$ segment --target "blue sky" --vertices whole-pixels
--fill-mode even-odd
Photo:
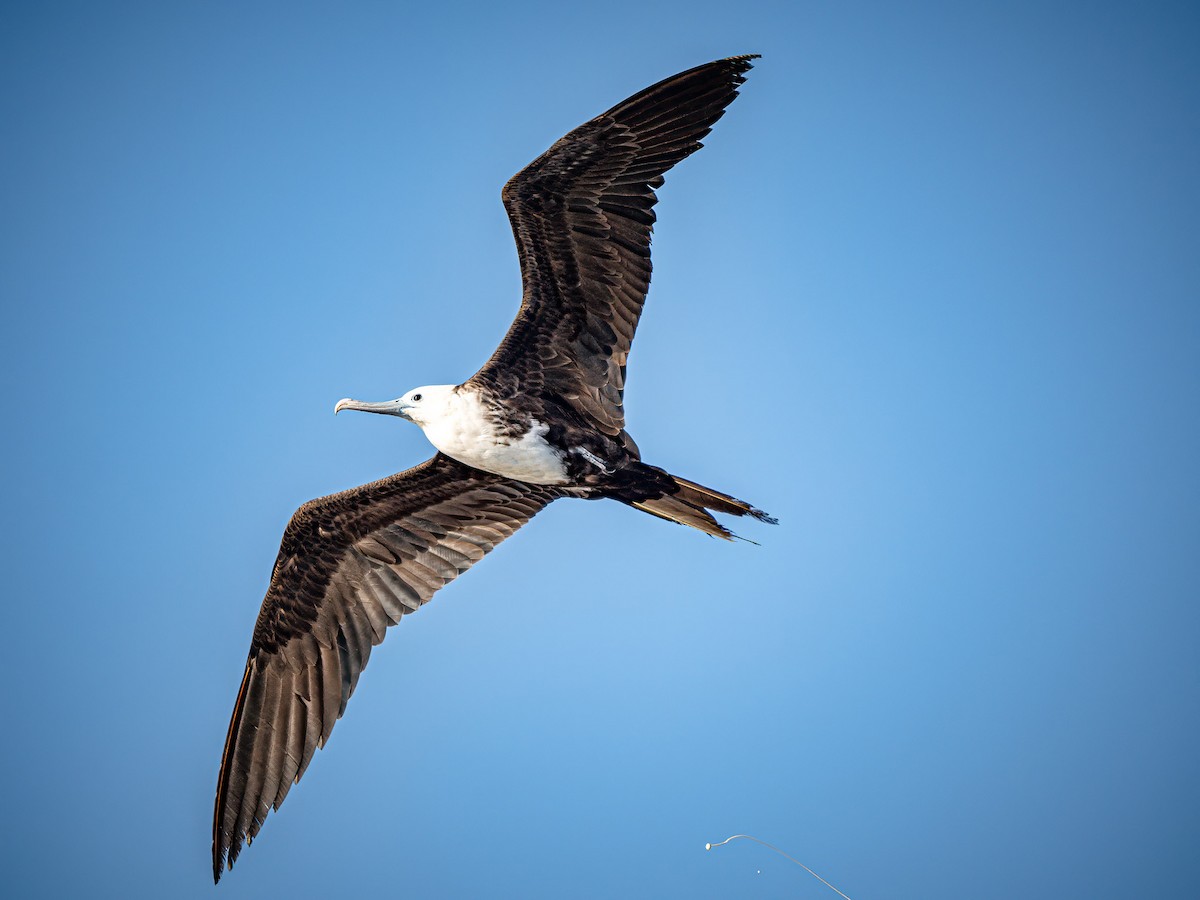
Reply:
[[[10,896],[179,897],[243,896],[833,897],[789,862],[745,841],[705,854],[703,844],[745,831],[789,851],[854,898],[1195,896],[1200,744],[1200,224],[1200,19],[1193,4],[749,3],[463,4],[6,4],[0,15],[0,291],[5,338],[5,612],[2,858]],[[653,81],[711,59],[748,51],[765,54],[705,149],[670,174],[659,209],[654,283],[629,369],[629,424],[648,461],[755,502],[781,521],[739,529],[762,546],[719,543],[613,504],[559,502],[387,637],[328,746],[218,889],[209,878],[210,811],[219,758],[252,627],[284,525],[300,502],[415,465],[431,452],[417,428],[373,416],[331,416],[337,398],[389,399],[419,384],[463,381],[489,355],[517,308],[520,281],[499,187],[564,132]]]

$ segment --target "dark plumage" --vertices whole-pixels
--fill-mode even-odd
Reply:
[[[446,393],[477,398],[492,418],[478,437],[486,450],[545,432],[525,463],[562,473],[543,483],[532,483],[467,464],[441,452],[423,464],[380,481],[307,503],[295,513],[285,532],[254,634],[222,757],[214,811],[213,870],[216,881],[259,830],[270,809],[277,809],[342,714],[373,647],[398,622],[558,497],[613,498],[655,515],[723,537],[731,536],[708,511],[772,520],[749,504],[646,465],[625,428],[622,403],[627,358],[649,285],[653,209],[663,173],[694,151],[734,97],[754,56],[741,56],[702,65],[648,88],[566,135],[510,181],[502,190],[521,260],[524,291],[519,314],[493,356],[472,379]],[[390,404],[338,404],[410,417],[399,399]]]
[[[439,454],[417,467],[362,487],[309,502],[298,510],[286,529],[257,625],[222,759],[214,821],[214,876],[218,880],[225,851],[231,866],[241,849],[241,837],[253,839],[271,807],[277,808],[341,716],[373,646],[382,641],[387,627],[417,608],[563,492],[481,472]]]
[[[719,60],[681,73],[644,90],[567,134],[507,183],[502,193],[521,259],[523,298],[519,313],[494,355],[470,381],[487,387],[506,400],[549,392],[571,402],[594,428],[615,437],[625,429],[622,403],[627,359],[651,278],[650,246],[656,196],[666,171],[696,150],[734,97],[756,55]]]

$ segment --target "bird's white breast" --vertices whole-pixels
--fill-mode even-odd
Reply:
[[[515,438],[498,430],[492,413],[477,393],[461,389],[446,398],[443,408],[421,425],[428,439],[442,453],[469,466],[517,480],[538,484],[562,484],[568,482],[562,456],[544,439],[549,427],[534,419],[527,433]]]

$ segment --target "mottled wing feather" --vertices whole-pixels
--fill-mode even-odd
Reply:
[[[344,711],[373,646],[381,642],[388,627],[429,600],[433,593],[460,574],[562,493],[552,488],[522,483],[472,469],[439,454],[420,466],[374,483],[307,503],[295,513],[285,532],[269,587],[256,624],[246,668],[229,729],[217,787],[213,847],[214,878],[218,880],[226,860],[231,867],[244,842],[254,839],[270,809],[278,808]]]
[[[502,192],[520,255],[524,296],[518,316],[491,359],[472,380],[506,397],[529,396],[547,390],[567,399],[596,428],[615,437],[624,430],[623,392],[627,359],[651,277],[650,246],[656,196],[666,171],[699,148],[704,137],[734,99],[754,56],[740,56],[710,63],[669,78],[637,94],[566,135],[511,180]]]

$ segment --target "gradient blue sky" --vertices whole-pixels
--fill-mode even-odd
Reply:
[[[4,562],[3,894],[24,897],[824,897],[833,895],[793,865],[746,841],[705,854],[703,844],[743,830],[788,850],[855,898],[1194,897],[1200,873],[1200,218],[1200,15],[1195,4],[748,2],[649,4],[5,4],[0,14],[0,263],[6,396]],[[649,461],[756,502],[782,521],[740,529],[762,545],[720,543],[613,504],[559,503],[387,637],[327,748],[219,889],[209,877],[211,801],[222,743],[259,604],[285,522],[300,502],[411,466],[430,454],[418,429],[380,417],[331,415],[337,398],[389,399],[418,384],[463,381],[492,350],[516,309],[520,281],[499,187],[562,133],[653,81],[718,56],[765,54],[706,148],[671,174],[661,196],[654,285],[630,366],[629,424]]]

